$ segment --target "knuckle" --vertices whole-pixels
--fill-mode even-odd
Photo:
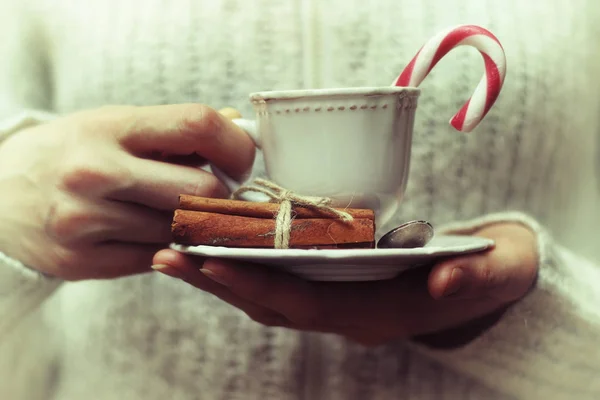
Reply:
[[[55,264],[57,265],[58,275],[60,275],[61,279],[68,281],[75,281],[82,280],[87,278],[84,269],[86,262],[85,258],[81,252],[62,248],[56,251],[56,256],[57,260]]]
[[[110,178],[104,171],[100,170],[86,162],[79,161],[69,162],[64,168],[60,175],[60,188],[73,193],[82,193],[88,191],[93,187],[95,187],[109,183]]]
[[[482,283],[485,288],[492,288],[496,286],[496,282],[497,278],[496,274],[490,266],[486,264],[482,264],[480,267],[480,278]]]
[[[196,196],[207,197],[224,197],[228,194],[222,183],[213,175],[207,175],[204,179],[189,183],[183,187],[183,192],[189,194]]]
[[[89,136],[97,136],[103,139],[107,138],[106,132],[115,132],[122,128],[129,116],[133,115],[134,106],[127,106],[105,105],[98,108],[90,110],[85,110],[75,115],[79,122],[79,130],[81,134]]]
[[[222,117],[217,111],[212,108],[202,104],[191,104],[185,107],[180,120],[180,131],[183,135],[190,136],[194,139],[201,135],[203,140],[214,140],[218,135],[222,121]]]
[[[486,296],[500,297],[508,296],[510,297],[515,290],[510,284],[510,278],[503,267],[497,268],[489,263],[482,263],[479,267],[480,291],[479,295]]]
[[[111,127],[118,129],[136,122],[135,113],[138,107],[130,105],[104,105],[95,110],[94,117],[87,120],[95,124],[99,122],[103,124],[103,131]]]
[[[489,289],[500,289],[507,285],[507,275],[498,271],[492,266],[489,264],[487,264],[482,267],[481,272],[481,278],[484,288]]]
[[[49,211],[45,226],[46,232],[49,236],[59,243],[69,243],[77,239],[81,236],[82,230],[89,222],[90,218],[89,214],[67,202],[54,202]]]
[[[62,170],[59,175],[59,188],[71,193],[81,194],[85,194],[89,192],[96,193],[99,191],[109,190],[118,187],[127,185],[131,180],[131,173],[124,168],[109,168],[106,166],[100,166],[91,161],[89,157],[82,156],[65,161]]]

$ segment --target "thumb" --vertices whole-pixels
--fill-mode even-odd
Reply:
[[[471,255],[445,261],[435,266],[430,273],[428,284],[430,294],[437,299],[443,298],[464,299],[495,299],[507,303],[521,298],[529,289],[534,281],[537,270],[537,263],[528,246],[505,237],[495,238],[496,243],[495,248],[485,253]]]
[[[232,122],[230,118],[235,116],[230,109],[222,113],[201,104],[174,104],[168,105],[128,108],[124,128],[117,131],[117,139],[123,148],[136,155],[145,155],[160,152],[175,156],[183,156],[196,154],[207,160],[232,177],[237,178],[244,175],[250,168],[253,162],[255,154],[255,146],[251,138],[242,129]]]

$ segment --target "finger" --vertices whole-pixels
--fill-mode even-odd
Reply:
[[[45,232],[57,242],[65,246],[75,246],[81,244],[87,244],[105,241],[120,241],[134,243],[168,243],[171,239],[171,215],[144,207],[101,199],[88,199],[79,197],[65,196],[52,204],[45,222]]]
[[[289,274],[279,272],[263,266],[228,262],[223,260],[209,259],[204,264],[202,270],[208,277],[226,286],[235,294],[242,298],[282,314],[296,326],[309,327],[323,331],[337,332],[360,325],[378,318],[381,308],[378,303],[380,296],[377,290],[382,287],[377,283],[362,285],[309,282]]]
[[[318,325],[321,319],[317,317],[318,309],[322,308],[318,291],[307,282],[290,275],[275,272],[263,266],[236,264],[221,260],[209,259],[203,265],[202,272],[215,281],[229,288],[231,292],[244,299],[282,314],[292,322],[304,325]]]
[[[152,159],[154,159],[170,164],[187,166],[197,168],[201,168],[207,165],[207,160],[200,156],[196,154],[184,155],[174,155],[162,154]]]
[[[526,252],[515,250],[515,243],[509,238],[498,238],[494,249],[488,252],[449,260],[441,263],[432,269],[429,279],[429,290],[431,295],[438,299],[444,297],[467,299],[494,299],[504,302],[514,301],[522,296],[531,285],[536,269],[531,267],[532,263],[528,262]]]
[[[183,281],[203,291],[211,294],[223,301],[237,308],[257,322],[267,325],[273,325],[282,326],[290,324],[282,315],[273,311],[244,300],[235,295],[225,287],[211,280],[205,276],[198,270],[194,272],[186,271],[182,271],[181,267],[175,267],[164,264],[154,264],[152,267],[155,271]]]
[[[151,264],[154,254],[164,246],[152,244],[136,244],[116,242],[109,242],[84,248],[72,249],[62,249],[60,269],[56,274],[67,280],[94,279],[111,279],[136,274],[151,272]]]
[[[198,104],[181,104],[175,105],[141,107],[135,108],[128,128],[118,133],[118,140],[127,149],[136,155],[147,155],[158,151],[176,155],[187,155],[196,153],[205,158],[226,173],[235,178],[239,178],[249,170],[254,159],[255,147],[249,136],[240,128],[223,115],[207,106]]]
[[[242,118],[242,116],[240,112],[236,109],[230,107],[226,107],[219,110],[219,113],[227,118],[231,120],[236,119]]]
[[[196,168],[187,166],[170,164],[152,160],[129,157],[124,164],[131,173],[130,184],[107,194],[108,198],[140,204],[156,209],[172,211],[178,207],[179,194],[188,194],[198,196],[218,198],[224,198],[229,195],[229,191],[212,173]]]
[[[207,164],[207,160],[195,153],[187,155],[170,155],[166,153],[162,152],[156,152],[155,156],[150,158],[159,160],[173,164],[185,165],[195,167],[197,168],[205,166]],[[242,118],[241,113],[237,110],[233,108],[227,108],[219,109],[220,114],[231,120],[235,119]]]
[[[231,305],[241,310],[254,321],[267,326],[275,326],[289,328],[297,330],[331,333],[336,331],[326,326],[318,326],[295,323],[280,313],[242,298],[231,291],[228,287],[208,278],[206,274],[202,273],[200,269],[205,260],[194,257],[190,257],[170,249],[166,249],[158,252],[153,259],[154,264],[152,268],[159,272],[184,281],[199,289],[212,294]]]
[[[160,250],[154,257],[152,268],[158,272],[183,281],[199,289],[211,294],[242,311],[253,320],[264,325],[285,327],[290,326],[291,322],[282,315],[278,313],[243,299],[235,295],[226,287],[210,279],[204,274],[200,270],[204,260],[190,257],[170,249]]]

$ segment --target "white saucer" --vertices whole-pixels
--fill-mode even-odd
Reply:
[[[470,236],[439,235],[434,237],[426,247],[412,249],[339,249],[323,250],[232,248],[209,246],[185,246],[171,243],[171,249],[196,256],[230,259],[273,266],[308,280],[321,281],[365,281],[391,279],[403,271],[424,265],[430,265],[442,258],[463,255],[486,250],[494,246],[494,241],[485,238]]]

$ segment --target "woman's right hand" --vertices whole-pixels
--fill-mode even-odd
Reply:
[[[81,112],[16,133],[0,145],[0,251],[43,273],[68,280],[112,278],[149,271],[153,255],[171,241],[170,229],[172,212],[177,206],[179,194],[219,197],[227,196],[227,189],[211,174],[197,167],[201,161],[208,161],[233,177],[240,177],[249,170],[254,159],[255,149],[251,138],[227,118],[207,106],[193,104],[145,107],[113,106]],[[197,165],[191,165],[188,160],[195,160]]]

